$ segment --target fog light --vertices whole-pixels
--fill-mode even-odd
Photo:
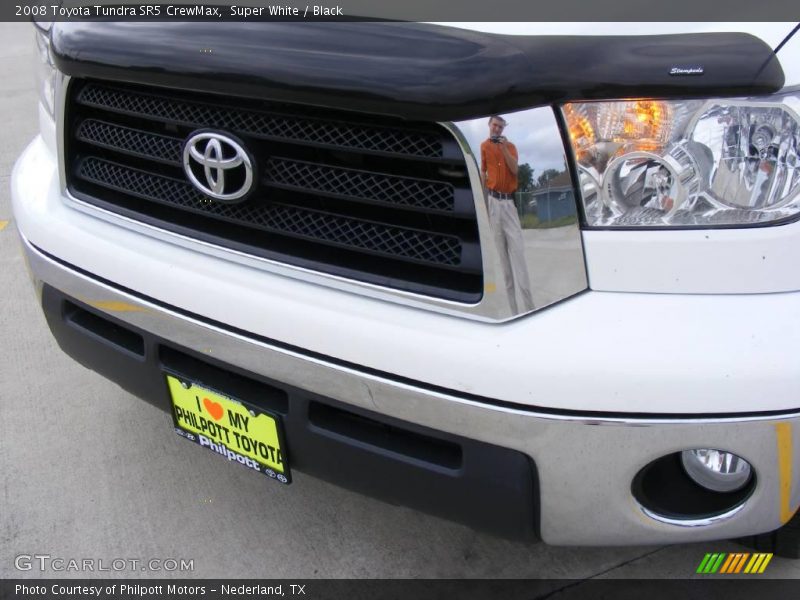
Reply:
[[[732,453],[713,449],[694,449],[681,452],[681,461],[686,472],[693,481],[704,488],[718,492],[732,492],[743,488],[751,478],[751,466],[746,460]]]

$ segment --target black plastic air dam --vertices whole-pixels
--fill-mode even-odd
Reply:
[[[538,538],[538,481],[535,463],[518,451],[431,429],[375,413],[250,373],[177,345],[100,312],[46,284],[42,292],[42,306],[51,331],[62,350],[72,358],[167,413],[172,410],[164,374],[167,369],[280,415],[286,438],[290,468],[391,503],[410,507],[510,539],[530,541]],[[170,428],[165,421],[164,435],[175,435]]]
[[[171,23],[63,22],[53,25],[53,47],[57,66],[66,74],[301,103],[424,120],[453,121],[571,100],[647,97],[673,98],[767,94],[782,88],[785,79],[779,61],[768,44],[746,33],[713,33],[635,36],[515,36],[483,33],[417,23],[275,23],[261,22]]]

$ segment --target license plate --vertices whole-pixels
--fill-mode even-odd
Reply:
[[[173,406],[172,414],[176,433],[189,440],[234,462],[238,463],[284,484],[290,483],[291,479],[279,417],[254,406],[235,399],[191,381],[180,379],[170,374],[166,375]]]

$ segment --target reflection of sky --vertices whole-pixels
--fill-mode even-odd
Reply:
[[[509,122],[503,134],[517,147],[520,164],[527,163],[534,169],[534,177],[547,168],[561,170],[565,168],[563,143],[551,108],[543,107],[514,113],[506,113],[501,115]],[[488,117],[456,123],[469,143],[478,162],[480,160],[480,145],[488,136]]]

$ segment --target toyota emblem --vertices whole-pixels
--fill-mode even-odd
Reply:
[[[184,144],[183,155],[183,164],[185,173],[193,185],[204,194],[219,201],[232,203],[243,199],[252,190],[254,179],[253,162],[241,143],[229,135],[215,132],[203,131],[193,133]]]

